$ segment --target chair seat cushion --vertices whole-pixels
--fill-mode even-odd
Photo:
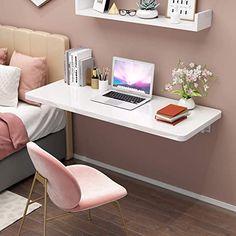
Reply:
[[[101,172],[91,167],[84,165],[72,165],[66,167],[74,176],[78,182],[81,190],[81,199],[78,206],[70,210],[71,212],[75,212],[83,210],[89,209],[111,202],[118,200],[123,197],[127,195],[126,189],[112,180]]]

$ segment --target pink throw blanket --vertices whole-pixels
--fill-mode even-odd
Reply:
[[[23,123],[20,118],[13,114],[9,113],[0,113],[0,160],[4,159],[4,158],[13,153],[23,148],[25,145],[29,140],[27,132]]]

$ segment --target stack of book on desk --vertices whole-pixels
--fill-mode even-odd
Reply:
[[[170,104],[157,111],[156,116],[155,114],[155,119],[159,121],[165,122],[170,124],[175,125],[185,119],[186,119],[189,114],[189,112],[187,108],[185,107],[173,104]]]
[[[66,83],[70,85],[81,86],[85,86],[87,83],[86,79],[91,78],[94,61],[92,57],[92,50],[88,48],[72,48],[74,49],[70,49],[65,52],[64,63],[64,79]]]

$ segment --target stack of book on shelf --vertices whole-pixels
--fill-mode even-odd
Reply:
[[[88,48],[72,48],[74,49],[70,49],[65,52],[64,63],[64,77],[65,83],[69,84],[70,85],[80,86],[84,86],[88,83],[88,79],[91,79],[93,66],[94,66],[94,61],[92,57],[92,50]]]
[[[186,119],[189,114],[189,112],[187,108],[185,107],[173,104],[170,104],[157,111],[156,116],[155,114],[155,119],[162,122],[168,123],[174,125],[178,124],[180,122],[185,119]]]

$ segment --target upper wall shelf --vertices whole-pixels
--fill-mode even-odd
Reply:
[[[133,17],[129,16],[111,15],[110,15],[106,13],[101,13],[96,11],[92,9],[94,0],[75,0],[75,9],[76,15],[86,16],[91,17],[104,19],[118,21],[133,23],[154,26],[168,28],[181,30],[197,32],[211,27],[213,11],[212,10],[208,10],[200,12],[195,14],[195,21],[187,21],[181,20],[181,23],[177,24],[171,24],[170,19],[163,16],[159,16],[159,18],[153,19],[142,19],[135,16]]]

